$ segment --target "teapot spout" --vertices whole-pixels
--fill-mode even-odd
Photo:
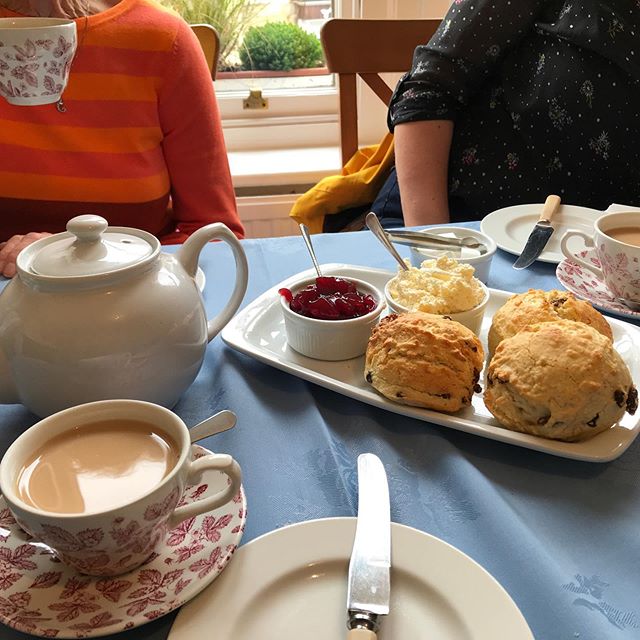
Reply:
[[[12,404],[20,402],[19,395],[16,388],[14,378],[9,362],[3,349],[0,347],[0,404]]]

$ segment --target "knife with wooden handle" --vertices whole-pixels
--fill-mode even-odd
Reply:
[[[378,457],[370,453],[358,456],[358,513],[355,538],[349,566],[347,605],[348,618],[347,625],[348,629],[347,640],[376,640],[379,626],[379,617],[389,613],[391,536],[389,493],[387,479],[383,464]]]
[[[541,213],[537,222],[528,238],[521,254],[513,264],[513,268],[518,270],[530,266],[540,255],[543,251],[548,241],[553,233],[553,228],[551,224],[552,217],[557,211],[560,205],[560,197],[556,195],[549,195],[545,202]]]
[[[349,631],[347,636],[348,640],[376,640],[377,636],[376,632],[367,629],[361,628],[354,628]]]

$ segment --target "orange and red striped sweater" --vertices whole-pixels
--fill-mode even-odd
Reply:
[[[0,97],[0,242],[17,233],[63,231],[68,220],[78,214],[95,213],[104,216],[111,225],[137,227],[157,235],[163,243],[181,243],[191,232],[208,223],[222,221],[240,238],[244,232],[238,216],[221,124],[211,77],[198,42],[187,23],[150,0],[123,0],[102,13],[77,20],[78,50],[72,64],[69,82],[63,96],[66,112],[60,113],[54,104],[38,106],[13,106]],[[8,10],[0,9],[0,16],[18,15]]]

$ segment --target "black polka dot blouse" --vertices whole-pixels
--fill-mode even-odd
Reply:
[[[537,0],[455,0],[432,40],[416,49],[411,69],[397,85],[389,110],[389,128],[408,121],[444,119],[455,121],[449,168],[449,198],[452,219],[479,219],[492,210],[519,203],[542,202],[549,193],[558,193],[565,203],[603,209],[613,202],[640,205],[640,0]]]

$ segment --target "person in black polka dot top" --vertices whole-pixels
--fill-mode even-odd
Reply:
[[[395,227],[399,217],[406,226],[477,219],[496,209],[516,204],[542,202],[550,192],[560,195],[565,203],[603,209],[616,202],[640,206],[640,0],[455,0],[432,40],[416,49],[411,70],[399,81],[389,106],[388,127],[394,132],[397,176],[394,171],[372,208]],[[401,212],[397,185],[402,196]]]

